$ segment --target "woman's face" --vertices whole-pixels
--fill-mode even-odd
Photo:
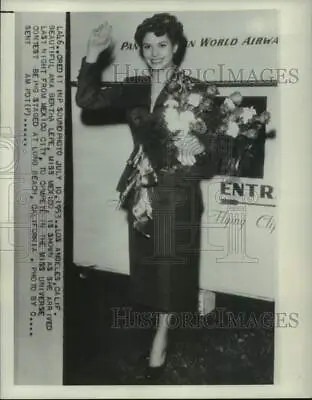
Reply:
[[[173,65],[173,55],[177,49],[177,45],[172,45],[172,44],[166,33],[164,36],[156,36],[154,33],[150,32],[145,35],[143,40],[142,47],[142,54],[148,66],[154,70],[164,69]]]

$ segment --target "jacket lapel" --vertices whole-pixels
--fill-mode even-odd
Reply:
[[[167,89],[168,81],[163,88],[156,99],[153,109],[157,108],[158,107],[163,106],[164,102],[166,101],[168,97]],[[150,101],[151,103],[151,100]]]

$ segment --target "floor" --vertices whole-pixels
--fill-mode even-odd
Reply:
[[[116,328],[112,327],[114,312],[111,307],[120,307],[124,313],[126,307],[133,307],[131,311],[150,311],[129,303],[128,277],[75,266],[66,267],[65,284],[64,360],[64,385],[131,385],[148,384],[144,379],[146,364],[143,355],[147,352],[153,336],[154,327],[125,327],[120,319]],[[217,294],[216,313],[198,320],[206,325],[189,328],[171,329],[169,339],[169,351],[165,370],[160,379],[152,384],[173,385],[269,384],[273,384],[274,338],[274,328],[266,325],[256,326],[265,312],[274,313],[274,303],[221,294]],[[241,327],[233,327],[233,317],[242,317],[244,322]]]

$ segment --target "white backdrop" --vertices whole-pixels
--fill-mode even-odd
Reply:
[[[126,160],[132,148],[132,141],[128,126],[123,125],[103,126],[84,126],[80,120],[80,110],[74,102],[76,89],[72,88],[73,137],[74,153],[74,262],[80,265],[95,265],[100,269],[129,274],[128,245],[128,235],[125,214],[116,210],[117,195],[115,187]],[[274,271],[276,264],[274,248],[276,239],[275,232],[257,225],[257,220],[262,216],[272,217],[276,224],[276,217],[275,198],[266,208],[253,205],[246,207],[247,222],[241,235],[245,235],[246,251],[247,257],[242,261],[241,255],[234,260],[232,256],[222,261],[229,252],[229,229],[220,229],[222,224],[214,222],[212,216],[225,209],[213,200],[220,186],[209,181],[201,183],[206,207],[203,217],[203,240],[201,256],[201,288],[268,299],[274,299]],[[265,11],[249,12],[238,12],[235,19],[232,13],[174,13],[184,25],[188,39],[195,41],[195,47],[189,47],[183,67],[194,69],[218,68],[218,64],[225,64],[225,69],[230,68],[236,73],[242,68],[247,79],[252,69],[259,75],[264,68],[276,68],[278,60],[278,44],[273,44],[200,47],[201,38],[238,38],[240,44],[246,37],[277,37],[276,13]],[[129,64],[139,69],[144,67],[135,50],[121,50],[123,42],[133,43],[133,33],[137,25],[150,14],[96,13],[86,15],[72,14],[71,28],[72,32],[72,80],[76,80],[81,60],[85,53],[87,39],[91,30],[106,19],[112,24],[115,41],[116,64],[121,72],[124,65]],[[278,149],[278,140],[267,142],[263,179],[241,179],[241,182],[268,185],[272,185],[276,193]],[[278,89],[274,88],[249,87],[239,89],[244,96],[268,96],[268,108],[272,113],[272,121],[268,128],[273,127],[279,131]],[[114,80],[114,70],[111,66],[103,74],[103,80]],[[228,88],[221,90],[223,95],[229,94],[235,88]],[[208,75],[213,79],[220,79],[216,76]],[[117,79],[123,79],[124,75],[120,74]],[[219,182],[217,177],[212,182]]]

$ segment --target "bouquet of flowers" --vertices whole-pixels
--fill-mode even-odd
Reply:
[[[145,225],[149,219],[152,219],[152,203],[150,196],[149,187],[156,185],[158,180],[158,171],[165,169],[191,169],[202,161],[206,162],[208,168],[210,163],[220,159],[224,162],[222,174],[238,176],[243,155],[250,150],[262,129],[270,121],[270,114],[266,112],[258,114],[255,107],[242,107],[243,96],[238,92],[234,92],[220,104],[219,91],[215,85],[208,85],[205,91],[196,88],[193,80],[182,73],[177,73],[167,86],[167,100],[159,112],[147,113],[142,110],[137,109],[133,111],[132,118],[140,144],[137,152],[128,162],[131,166],[133,171],[129,178],[125,189],[120,197],[120,203],[122,204],[130,191],[134,189],[132,212],[134,218],[134,227],[148,237],[144,230]],[[235,144],[241,138],[245,138],[239,152],[235,151]]]
[[[220,153],[220,144],[223,139],[232,138],[227,142],[233,144],[222,153],[227,156],[227,167],[222,174],[233,175],[238,173],[242,155],[254,145],[250,140],[255,141],[262,129],[270,120],[270,112],[265,112],[258,114],[254,107],[242,107],[243,96],[237,91],[225,98],[221,105],[216,101],[220,91],[213,85],[208,86],[205,92],[193,90],[195,85],[188,77],[181,77],[171,82],[168,88],[169,94],[165,107],[163,118],[168,131],[168,142],[175,150],[176,160],[183,166],[194,166],[200,157],[210,151]],[[238,155],[233,152],[235,141],[241,137],[247,138],[246,147]]]

